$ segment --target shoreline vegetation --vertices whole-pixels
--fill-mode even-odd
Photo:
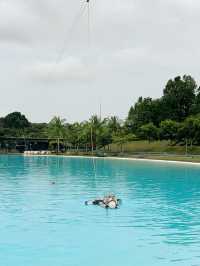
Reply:
[[[101,116],[93,115],[88,121],[70,123],[66,120],[59,117],[54,117],[49,123],[31,123],[25,116],[19,112],[14,112],[0,118],[0,153],[22,153],[25,151],[31,151],[36,153],[43,150],[43,154],[49,153],[61,155],[88,156],[134,158],[200,162],[200,88],[192,77],[186,74],[182,77],[179,76],[169,80],[165,85],[162,96],[156,99],[139,97],[138,101],[131,106],[127,115],[126,119],[122,120],[115,116],[101,118]]]
[[[78,157],[93,158],[91,157],[100,158],[106,158],[132,160],[141,160],[156,161],[177,162],[181,162],[196,163],[200,164],[200,154],[188,154],[180,153],[160,152],[140,151],[132,153],[128,152],[113,152],[99,151],[89,152],[75,151],[61,152],[59,153],[55,152],[47,153],[43,152],[27,153],[27,154],[13,151],[8,153],[4,152],[0,152],[0,155],[15,155],[36,156],[57,156],[74,157]]]

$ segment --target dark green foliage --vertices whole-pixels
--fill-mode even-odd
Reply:
[[[61,119],[60,117],[55,117],[49,122],[47,130],[48,137],[53,138],[64,138],[65,134],[65,119]]]
[[[160,123],[160,139],[171,140],[169,141],[177,140],[178,136],[179,129],[181,128],[181,124],[175,121],[171,120],[165,120]]]
[[[116,144],[121,147],[120,148],[121,152],[123,152],[123,145],[127,143],[135,140],[136,138],[136,136],[132,134],[127,134],[125,130],[122,127],[121,130],[120,130],[113,134],[112,138],[112,142]]]
[[[159,99],[145,98],[140,97],[135,105],[130,108],[128,116],[126,123],[129,129],[135,132],[143,125],[151,122],[157,126],[164,120],[169,119],[177,121],[183,121],[187,117],[193,113],[197,113],[200,109],[200,93],[198,92],[197,96],[195,95],[197,86],[193,78],[186,75],[182,78],[178,76],[173,80],[169,80],[163,92],[164,95]]]
[[[134,132],[143,125],[148,123],[153,122],[153,116],[154,118],[153,111],[153,102],[151,98],[144,98],[140,97],[134,106],[135,107],[131,107],[131,108],[128,115],[127,123],[129,128]]]
[[[47,125],[48,124],[42,123],[30,123],[24,115],[19,112],[15,112],[10,114],[9,114],[4,118],[0,118],[0,137],[25,137],[23,136],[34,138],[43,138],[47,137],[46,131]]]
[[[179,76],[169,80],[167,83],[163,92],[163,96],[159,99],[145,98],[140,97],[133,107],[131,105],[125,125],[129,132],[132,132],[141,138],[150,140],[158,138],[169,140],[174,143],[185,142],[187,138],[192,143],[200,144],[200,137],[199,118],[198,116],[192,117],[190,116],[200,114],[200,88],[197,89],[197,85],[194,79],[188,75],[184,75],[182,78]]]
[[[180,76],[177,77],[173,80],[169,80],[163,92],[164,94],[163,99],[163,103],[165,107],[166,105],[164,117],[162,118],[169,119],[170,119],[178,121],[182,121],[191,114],[192,108],[195,102],[195,94],[197,86],[195,81],[194,80],[191,76],[184,75],[182,79]]]
[[[3,127],[8,128],[20,129],[24,129],[30,126],[30,124],[26,117],[19,112],[14,112],[9,114],[4,118],[3,123]]]
[[[159,135],[159,131],[157,127],[151,122],[150,123],[143,125],[139,128],[138,132],[138,136],[142,139],[146,139],[150,141],[157,140]]]
[[[191,114],[194,114],[195,115],[200,113],[200,87],[199,89],[198,87],[197,92],[194,103],[191,108]]]
[[[3,128],[4,124],[4,118],[2,118],[4,117],[0,118],[0,128]]]
[[[47,131],[48,133],[47,128],[48,124],[44,123],[31,123],[30,127],[26,130],[25,135],[31,138],[47,138],[48,136]]]
[[[195,144],[193,143],[199,144],[200,142],[200,117],[199,115],[197,116],[192,116],[187,118],[182,125],[179,131],[179,139],[186,140],[188,140],[191,145]]]

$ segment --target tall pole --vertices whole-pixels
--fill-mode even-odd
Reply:
[[[88,47],[90,47],[90,4],[89,0],[87,0],[87,4],[88,14]]]
[[[58,136],[57,141],[57,152],[59,155],[60,149],[60,140]]]
[[[188,139],[186,137],[186,156],[188,156]]]
[[[100,102],[100,120],[101,122],[102,114],[102,106]]]
[[[94,149],[93,144],[93,129],[91,124],[91,146],[92,156],[93,154]]]

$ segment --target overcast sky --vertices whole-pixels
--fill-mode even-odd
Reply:
[[[87,119],[93,114],[99,113],[99,107],[101,102],[103,116],[117,115],[121,118],[125,118],[130,107],[140,96],[160,97],[167,80],[177,75],[190,74],[199,82],[200,68],[200,36],[199,32],[200,18],[200,0],[90,0],[90,46],[88,42],[87,11],[84,7],[84,0],[0,0],[0,88],[1,92],[0,117],[12,111],[21,111],[33,122],[49,121],[54,115],[58,115],[70,121],[79,121]]]

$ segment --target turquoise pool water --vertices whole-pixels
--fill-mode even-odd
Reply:
[[[5,266],[138,266],[162,266],[166,265],[187,266],[200,266],[200,167],[194,166],[159,163],[96,159],[96,178],[94,174],[91,159],[81,158],[37,157],[8,156],[0,156],[0,265]],[[115,192],[124,201],[119,210],[106,210],[97,206],[85,206],[83,201],[102,195],[108,192]],[[50,184],[55,180],[55,185]]]

